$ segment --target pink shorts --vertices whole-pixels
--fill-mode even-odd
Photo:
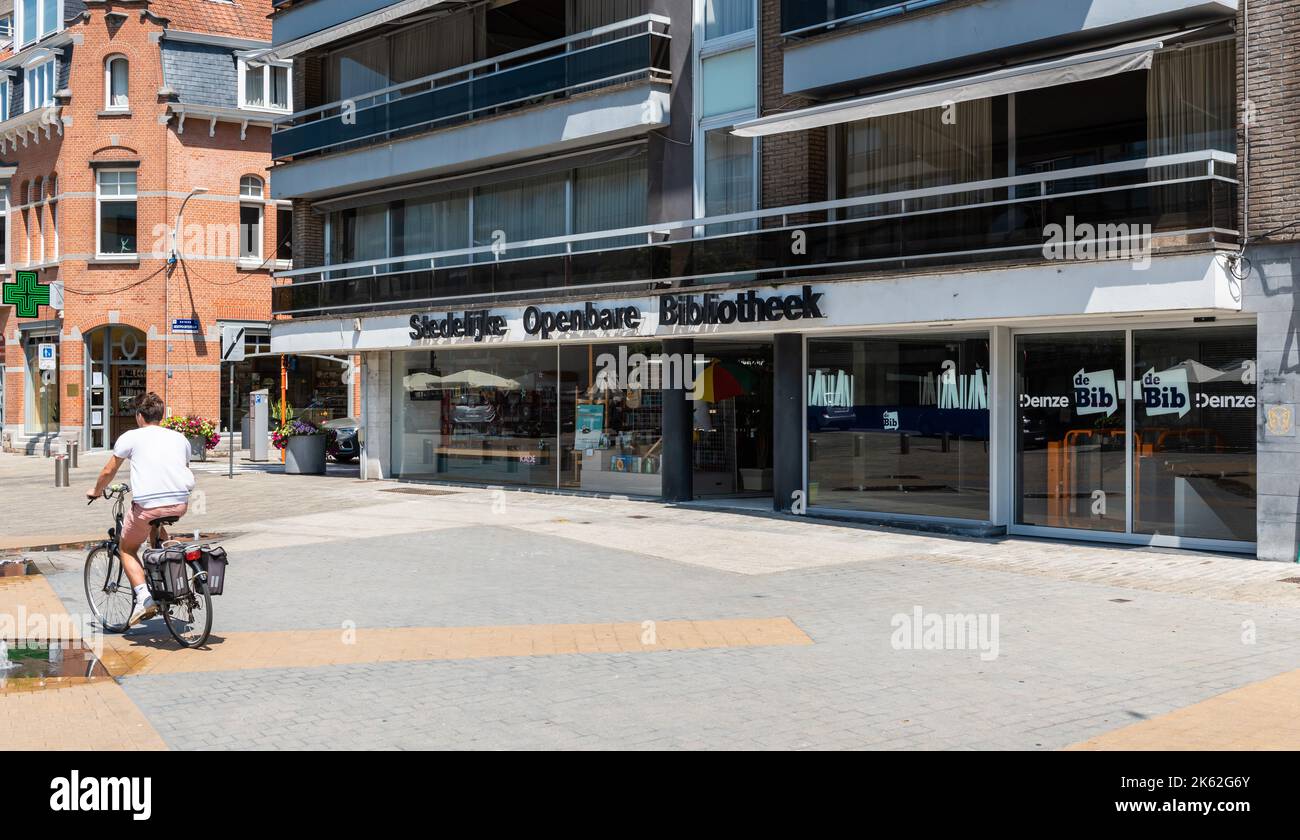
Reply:
[[[182,517],[187,511],[188,503],[182,503],[152,508],[143,508],[134,502],[125,516],[122,531],[119,540],[120,545],[132,552],[148,539],[151,520],[165,517]]]

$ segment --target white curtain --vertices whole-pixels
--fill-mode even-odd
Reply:
[[[501,243],[508,249],[499,256],[506,259],[563,251],[562,245],[521,250],[512,248],[510,244],[537,238],[565,235],[566,231],[566,173],[559,173],[477,188],[474,200],[474,245],[485,246]],[[477,255],[478,261],[490,261],[496,258],[493,252]]]
[[[468,191],[462,191],[432,199],[409,200],[403,203],[402,234],[400,243],[397,243],[398,253],[405,255],[429,253],[469,247],[468,210]],[[441,261],[438,266],[465,263],[466,257],[457,257]]]
[[[754,0],[705,0],[704,9],[705,39],[708,40],[747,30],[754,26]]]
[[[332,101],[355,98],[372,91],[386,87],[390,84],[389,55],[389,41],[385,38],[378,38],[332,54],[329,59],[327,74],[327,96]]]
[[[574,233],[584,233],[645,225],[647,194],[646,158],[639,155],[631,159],[613,161],[580,169],[575,173],[573,191],[574,217]],[[574,244],[574,250],[587,250],[644,242],[645,236],[627,236]]]
[[[404,29],[391,36],[391,78],[393,83],[408,81],[475,62],[475,23],[476,10],[471,9]]]
[[[1226,40],[1203,45],[1157,52],[1148,80],[1148,156],[1160,156],[1212,149],[1231,152],[1236,150],[1235,108],[1236,82],[1236,42]]]
[[[706,217],[750,211],[754,209],[754,141],[750,138],[738,137],[730,133],[730,129],[720,129],[707,132],[705,137],[704,186],[704,208]],[[732,224],[725,229],[734,230],[745,226]]]
[[[983,99],[959,103],[950,110],[941,108],[883,116],[848,124],[843,129],[843,197],[857,197],[951,185],[993,178],[992,99]]]

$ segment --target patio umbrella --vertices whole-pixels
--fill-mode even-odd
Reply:
[[[692,395],[693,399],[713,403],[745,394],[752,390],[755,378],[752,372],[740,365],[725,362],[715,361],[707,367],[697,381]]]
[[[434,374],[427,372],[418,372],[404,376],[403,381],[404,389],[409,392],[416,391],[424,391],[435,390],[439,388],[441,384],[441,378]]]
[[[515,389],[519,387],[519,382],[475,369],[468,369],[440,377],[440,384],[444,387],[455,387]]]

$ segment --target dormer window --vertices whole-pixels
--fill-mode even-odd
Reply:
[[[239,63],[239,107],[288,112],[291,108],[291,64],[286,62],[251,61],[240,58]]]
[[[32,64],[25,68],[23,89],[24,95],[24,112],[53,105],[56,86],[56,61],[52,56]]]
[[[15,6],[14,28],[17,34],[17,40],[20,47],[33,43],[61,29],[63,0],[18,0]]]

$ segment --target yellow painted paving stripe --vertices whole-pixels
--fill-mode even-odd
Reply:
[[[181,650],[164,634],[136,634],[106,637],[102,662],[114,676],[304,667],[404,661],[426,661],[594,653],[641,653],[716,648],[811,645],[812,639],[789,618],[655,621],[652,639],[641,623],[613,623],[469,627],[376,628],[370,629],[215,633],[206,650]]]
[[[1124,727],[1069,747],[1077,750],[1300,750],[1300,675],[1297,670],[1242,687],[1161,716]]]
[[[43,680],[9,678],[0,689],[0,750],[89,750],[167,749],[165,742],[120,686],[109,677],[56,677]],[[0,577],[0,624],[19,624],[16,628],[25,640],[78,639],[80,633],[44,576]]]

